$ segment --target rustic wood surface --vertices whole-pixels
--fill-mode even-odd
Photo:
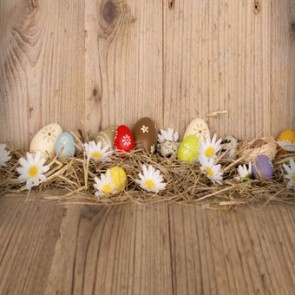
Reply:
[[[177,205],[140,205],[130,204],[105,207],[82,205],[65,205],[42,201],[24,201],[25,198],[1,197],[0,205],[0,294],[101,294],[162,294],[275,294],[295,294],[295,207],[280,205],[267,206],[261,209],[242,208],[229,211],[208,210]]]
[[[137,119],[145,115],[153,117],[159,127],[174,127],[183,134],[186,125],[195,117],[203,117],[211,111],[228,110],[227,114],[209,120],[212,132],[217,131],[220,136],[231,133],[241,138],[250,138],[264,134],[276,135],[284,128],[295,126],[295,33],[291,26],[295,21],[295,2],[291,0],[239,0],[89,0],[85,1],[71,0],[1,0],[0,7],[0,142],[12,142],[26,148],[35,132],[47,123],[58,122],[67,130],[79,128],[93,135],[101,128],[113,123],[133,125]]]

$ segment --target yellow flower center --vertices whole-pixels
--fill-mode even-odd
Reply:
[[[206,157],[208,158],[212,158],[213,157],[215,153],[215,149],[211,146],[207,148],[205,152]]]
[[[96,151],[92,153],[92,158],[95,159],[99,159],[103,156],[102,155],[100,152]]]
[[[291,175],[291,179],[295,182],[295,173]]]
[[[212,177],[214,174],[213,170],[209,167],[206,167],[205,169],[208,176]]]
[[[29,169],[28,173],[30,177],[36,177],[38,175],[39,171],[38,167],[36,166],[31,166]]]
[[[148,189],[154,189],[155,187],[156,186],[154,181],[150,179],[149,179],[145,181],[145,184]]]
[[[105,193],[111,193],[112,192],[112,188],[111,184],[105,184],[102,188],[102,192]]]

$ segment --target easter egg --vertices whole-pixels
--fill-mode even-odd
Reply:
[[[261,181],[268,180],[273,176],[273,166],[271,160],[265,155],[258,155],[255,160],[255,161],[252,166],[252,171],[255,178]]]
[[[109,145],[111,149],[114,149],[114,139],[116,128],[116,126],[112,125],[113,126],[109,126],[101,130],[96,137],[96,142],[102,142],[100,143],[104,146]]]
[[[135,145],[134,140],[132,133],[128,127],[124,125],[120,125],[116,130],[114,140],[114,144],[115,148],[119,151],[123,151],[128,152],[134,149]]]
[[[123,191],[127,184],[127,178],[125,170],[123,168],[116,166],[109,169],[108,170],[111,175],[113,182],[115,185],[118,192]]]
[[[160,154],[164,157],[170,157],[176,155],[178,147],[178,143],[173,141],[169,141],[167,140],[160,144],[159,145],[158,150]]]
[[[222,140],[221,145],[222,147],[221,152],[224,153],[223,159],[231,159],[235,158],[237,154],[238,142],[236,138],[234,136],[228,135]]]
[[[157,130],[154,122],[151,118],[145,117],[141,119],[134,125],[133,131],[135,142],[137,148],[145,150],[148,153],[154,153],[156,149],[157,139]]]
[[[295,152],[295,131],[291,129],[287,129],[280,133],[280,134],[277,139],[277,142],[283,151],[291,152]]]
[[[73,136],[68,132],[64,132],[60,134],[56,141],[55,148],[55,152],[58,157],[63,158],[73,157],[75,153],[75,144]]]
[[[195,135],[189,135],[181,142],[178,149],[177,154],[179,160],[182,161],[189,163],[191,163],[197,160],[199,153],[199,141],[197,136]]]
[[[198,138],[200,142],[202,142],[206,140],[206,138],[210,136],[210,133],[209,128],[207,124],[204,120],[200,118],[195,118],[197,119],[192,120],[188,126],[186,130],[184,135],[184,139],[190,135],[196,135]]]
[[[55,147],[56,141],[59,136],[62,132],[62,129],[60,125],[56,123],[52,123],[44,127],[37,132],[33,138],[30,144],[30,152],[32,153],[39,152],[45,157],[51,156],[54,155],[55,151]]]

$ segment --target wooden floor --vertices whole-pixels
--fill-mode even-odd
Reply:
[[[0,294],[51,294],[121,294],[181,295],[202,294],[295,294],[295,207],[279,205],[268,206],[258,210],[243,208],[232,211],[217,211],[173,205],[140,205],[130,204],[108,207],[77,205],[62,205],[47,201],[26,201],[11,197],[1,197],[0,202]]]

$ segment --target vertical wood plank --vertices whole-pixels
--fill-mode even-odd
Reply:
[[[84,2],[71,0],[61,1],[56,0],[36,1],[29,0],[23,1],[12,0],[14,1],[1,1],[0,12],[1,25],[0,46],[0,96],[1,100],[0,109],[0,135],[1,141],[11,141],[20,146],[27,147],[32,136],[43,126],[51,122],[58,122],[66,129],[74,129],[82,125],[80,120],[84,121]]]
[[[159,127],[163,125],[163,116],[162,53],[162,1],[112,0],[92,0],[86,2],[86,14],[85,23],[86,37],[85,74],[86,129],[92,136],[102,127],[112,124],[126,124],[132,127],[136,120],[143,116],[150,116],[154,118]]]
[[[290,24],[295,23],[295,4],[293,0],[272,0],[271,21],[270,28],[271,26],[271,116],[271,131],[276,137],[283,129],[290,128],[295,128],[295,69],[294,65],[295,59],[295,33],[292,29]]]
[[[264,1],[256,1],[260,6],[256,12],[255,7],[255,1],[250,0],[240,1],[229,0],[197,1],[175,1],[174,9],[164,6],[164,53],[165,59],[164,88],[165,106],[164,121],[166,125],[177,125],[182,133],[191,119],[195,117],[203,117],[209,112],[220,110],[227,110],[229,114],[210,119],[210,129],[221,136],[231,133],[241,138],[247,138],[270,133],[270,12],[271,4]]]

